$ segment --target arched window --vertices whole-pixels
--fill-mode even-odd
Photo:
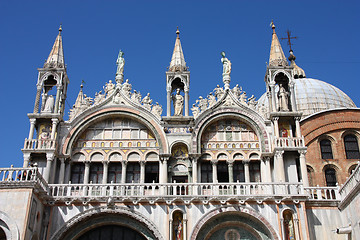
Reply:
[[[158,183],[159,181],[159,162],[147,162],[145,166],[145,183],[154,183],[152,182]]]
[[[349,134],[344,137],[344,141],[346,156],[347,159],[360,159],[360,155],[358,142],[356,136]]]
[[[355,164],[351,166],[348,171],[349,175],[350,176],[355,170],[357,166],[357,164]]]
[[[71,168],[71,183],[78,184],[82,184],[84,180],[84,171],[85,167],[83,163],[74,163]]]
[[[101,163],[92,163],[90,167],[90,181],[93,183],[102,183],[103,177],[103,164]]]
[[[229,182],[229,178],[228,165],[226,161],[219,161],[217,165],[217,170],[218,182]]]
[[[333,159],[333,156],[331,142],[329,139],[324,139],[320,141],[320,145],[321,155],[322,159]]]
[[[138,162],[129,162],[126,169],[126,183],[139,183],[140,181],[140,166]]]
[[[251,182],[259,182],[261,181],[260,166],[260,162],[258,161],[251,161],[249,165],[250,181]]]
[[[108,172],[108,183],[112,183],[110,182],[117,183],[121,183],[122,173],[122,164],[117,162],[113,163],[112,161],[109,165]]]
[[[337,184],[336,171],[333,167],[329,167],[325,169],[325,174],[326,186],[330,187],[338,185]]]
[[[210,162],[208,161],[203,161],[201,164],[201,182],[204,183],[209,183],[213,182],[212,175],[212,166]]]
[[[183,214],[182,212],[177,210],[177,211],[174,212],[172,218],[172,239],[177,240],[183,240],[184,238],[184,219]]]
[[[238,182],[237,181],[241,182],[245,182],[244,167],[244,166],[241,161],[235,161],[233,165],[233,178],[234,182]]]

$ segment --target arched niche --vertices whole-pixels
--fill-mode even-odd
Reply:
[[[188,158],[189,154],[188,146],[185,143],[179,142],[173,145],[171,149],[171,156],[174,158]]]

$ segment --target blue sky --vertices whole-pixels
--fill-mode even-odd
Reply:
[[[232,62],[231,87],[238,83],[249,96],[254,95],[258,98],[265,92],[264,76],[269,55],[272,31],[269,25],[273,18],[278,36],[285,37],[287,28],[298,38],[294,43],[293,49],[299,66],[305,70],[307,77],[323,80],[338,87],[350,96],[358,107],[360,105],[359,94],[360,44],[360,1],[108,1],[19,1],[1,0],[0,5],[0,73],[2,117],[0,118],[3,135],[0,141],[0,167],[22,166],[22,147],[29,130],[29,121],[26,114],[32,111],[36,92],[37,68],[42,67],[50,51],[58,32],[59,23],[63,26],[63,41],[64,51],[70,83],[67,95],[67,106],[73,106],[82,80],[85,80],[84,92],[91,97],[102,88],[105,82],[115,78],[116,67],[115,63],[120,48],[125,52],[125,78],[128,78],[133,87],[144,95],[149,91],[154,102],[158,102],[166,109],[165,71],[170,61],[176,37],[175,31],[178,25],[186,62],[191,73],[190,98],[191,105],[200,96],[205,96],[222,82],[221,77],[222,69],[220,52],[225,51],[227,56]],[[285,40],[281,43],[286,56],[289,50]]]

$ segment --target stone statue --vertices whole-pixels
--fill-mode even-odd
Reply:
[[[257,101],[255,101],[255,98],[253,94],[248,100],[248,104],[251,109],[255,109],[255,107],[257,103]]]
[[[130,95],[130,92],[132,88],[132,85],[130,84],[128,79],[127,78],[125,82],[122,87],[122,88],[124,95],[126,95],[129,99]]]
[[[123,53],[120,49],[118,56],[116,64],[117,64],[117,70],[116,75],[123,75],[124,69],[125,60],[123,56],[124,56],[124,51]]]
[[[199,107],[198,107],[194,104],[193,104],[191,109],[194,117],[195,119],[199,114],[200,112]]]
[[[148,94],[143,98],[142,103],[145,108],[150,111],[151,109],[152,100],[150,98],[150,93],[146,93]]]
[[[105,84],[104,93],[105,91],[106,97],[108,97],[113,93],[115,89],[115,85],[113,84],[111,80],[109,80],[109,82]]]
[[[54,97],[51,95],[49,95],[46,99],[46,100],[43,112],[52,113],[54,109]]]
[[[201,112],[205,111],[207,109],[208,105],[208,100],[203,98],[201,97],[203,96],[200,96],[198,101],[198,105],[200,108]]]
[[[95,93],[94,103],[95,105],[100,103],[101,102],[105,99],[105,94],[102,94],[102,91],[97,92],[99,93]]]
[[[135,89],[133,94],[131,94],[131,101],[133,101],[135,103],[140,104],[141,102],[141,93],[136,91]]]
[[[211,93],[210,92],[207,98],[208,98],[209,107],[211,107],[215,105],[217,101],[216,100],[215,96]]]
[[[235,95],[236,99],[239,99],[240,95],[242,92],[242,88],[238,86],[240,85],[237,84],[236,85],[232,90],[233,94]]]
[[[239,98],[240,102],[241,103],[245,105],[247,105],[247,98],[246,93],[244,90],[243,92],[240,96],[240,100]]]
[[[221,88],[218,84],[217,86],[214,90],[215,95],[217,99],[217,100],[221,99],[224,94],[224,92],[223,88]]]
[[[223,74],[227,74],[230,75],[231,71],[231,64],[230,60],[228,60],[225,56],[225,52],[223,52],[225,51],[221,52],[222,58],[221,57],[221,61],[223,64]]]
[[[284,87],[283,84],[280,83],[279,86],[279,90],[277,96],[278,94],[278,105],[279,111],[289,111],[289,98],[288,100],[289,94]]]
[[[163,110],[162,111],[162,106],[158,104],[158,103],[157,101],[155,105],[153,105],[151,112],[156,116],[159,118],[160,118]]]
[[[184,98],[183,97],[180,93],[180,89],[178,88],[175,95],[172,95],[173,104],[174,108],[174,116],[182,116],[184,102]]]
[[[85,95],[84,93],[84,99],[82,105],[85,107],[90,107],[92,105],[93,99],[91,97],[87,97],[86,93]]]

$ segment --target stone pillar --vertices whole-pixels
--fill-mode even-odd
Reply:
[[[44,174],[44,178],[49,184],[50,176],[50,170],[51,172],[52,163],[54,159],[54,154],[50,153],[52,154],[46,154],[47,161],[45,170]]]
[[[29,140],[33,139],[34,131],[35,127],[36,119],[30,119],[30,129],[28,138]]]
[[[189,90],[187,89],[185,89],[185,116],[189,116]]]
[[[272,109],[273,112],[277,111],[276,103],[275,90],[275,84],[270,84],[271,94],[271,101],[272,99],[271,103]]]
[[[142,160],[140,162],[140,183],[144,183],[145,181],[145,162],[146,161]]]
[[[268,91],[266,94],[267,94],[269,108],[270,112],[273,112],[272,99],[271,92]]]
[[[62,86],[58,85],[56,85],[57,87],[56,99],[55,102],[54,113],[58,113],[59,109],[60,98],[61,96]]]
[[[71,179],[71,167],[72,165],[71,160],[68,160],[66,166],[66,171],[65,176],[64,183],[69,183]]]
[[[64,183],[65,169],[65,158],[60,158],[60,164],[59,179],[59,183],[62,184]]]
[[[295,117],[295,121],[296,133],[296,137],[300,138],[301,136],[300,120],[300,117]]]
[[[297,110],[297,108],[295,96],[295,92],[294,87],[295,83],[291,82],[293,83],[288,84],[290,85],[290,91],[291,101],[291,105],[292,111],[296,112]]]
[[[43,92],[42,95],[42,103],[40,108],[40,112],[42,112],[44,109],[46,101],[48,94]]]
[[[308,187],[309,186],[307,170],[305,154],[306,154],[306,150],[300,150],[298,151],[300,155],[299,159],[300,163],[301,176],[304,187]]]
[[[275,135],[278,139],[279,135],[279,127],[278,123],[279,117],[273,117],[274,127]]]
[[[264,167],[264,170],[261,172],[265,175],[261,177],[263,183],[264,182],[272,182],[271,173],[270,159],[272,158],[269,157],[264,157],[262,160],[261,168],[262,167]]]
[[[167,117],[171,116],[171,90],[168,90],[167,93]]]
[[[58,119],[54,118],[52,120],[52,126],[51,137],[50,137],[53,141],[55,138],[55,136],[57,125],[59,121]]]
[[[29,166],[30,158],[31,157],[30,153],[24,153],[23,156],[24,160],[23,164],[23,168],[27,168]]]
[[[234,181],[233,172],[233,165],[234,161],[233,160],[231,161],[227,161],[228,165],[228,171],[229,179],[229,183],[233,183],[234,182],[233,179]]]
[[[90,166],[90,161],[86,161],[84,162],[85,164],[84,176],[84,180],[83,182],[84,184],[88,184],[89,182]]]
[[[276,172],[275,179],[278,182],[285,182],[285,171],[284,166],[283,155],[284,151],[282,150],[278,150],[276,151],[275,152],[275,158],[274,167]]]
[[[37,86],[37,90],[36,97],[34,105],[33,113],[35,114],[38,113],[39,109],[40,100],[41,94],[41,86]]]
[[[219,161],[215,160],[213,160],[211,161],[212,165],[212,169],[213,183],[218,183],[217,172],[217,162]]]
[[[121,179],[121,183],[125,183],[126,181],[126,175],[127,161],[123,160],[125,161],[120,162],[122,163],[122,172]]]
[[[244,172],[245,178],[245,182],[248,183],[250,182],[250,175],[249,166],[250,160],[243,160],[244,166]]]
[[[103,163],[103,175],[102,184],[106,184],[108,179],[108,169],[109,161],[104,160]]]
[[[261,182],[267,182],[266,169],[266,164],[264,160],[265,159],[260,159],[260,170],[261,178]]]
[[[198,158],[196,157],[195,156],[192,160],[192,173],[193,183],[197,183],[198,181]]]

